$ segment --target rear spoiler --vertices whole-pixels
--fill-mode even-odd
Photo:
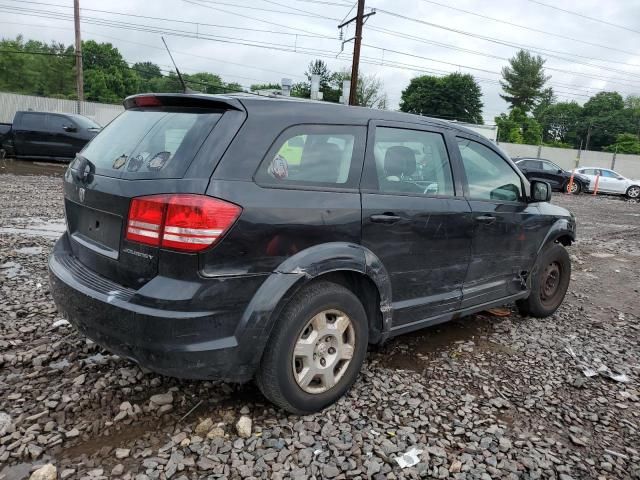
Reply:
[[[218,95],[196,94],[149,93],[134,95],[127,97],[123,102],[125,109],[141,107],[166,106],[175,107],[185,107],[206,108],[243,111],[245,110],[240,101],[236,98],[230,96]]]

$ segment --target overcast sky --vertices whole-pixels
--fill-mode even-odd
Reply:
[[[616,90],[624,94],[640,94],[640,2],[636,0],[584,0],[580,2],[565,0],[539,0],[545,3],[627,27],[628,30],[568,14],[528,0],[367,0],[367,7],[381,9],[365,24],[362,72],[377,75],[384,83],[392,109],[398,108],[401,93],[412,77],[429,72],[438,74],[457,71],[473,74],[480,82],[483,92],[485,122],[493,122],[493,117],[507,108],[500,96],[499,71],[518,48],[477,38],[478,36],[547,50],[547,73],[560,100],[575,100],[581,103],[598,90]],[[81,0],[83,39],[110,42],[118,48],[128,62],[151,61],[168,70],[171,62],[162,47],[160,33],[129,30],[93,24],[102,21],[121,22],[163,31],[180,69],[188,73],[206,71],[219,74],[225,81],[248,85],[259,82],[279,82],[283,76],[302,81],[308,62],[322,57],[334,71],[350,68],[352,44],[346,44],[342,54],[336,26],[350,12],[352,0],[109,0]],[[21,34],[26,38],[73,43],[73,22],[65,17],[72,13],[73,0],[1,0],[2,34],[5,38]],[[590,43],[597,46],[532,31],[449,8],[444,5]],[[391,15],[383,10],[474,35],[470,36]],[[352,27],[344,32],[344,39],[352,38],[354,31]],[[254,42],[271,47],[267,48],[237,44]],[[224,27],[237,27],[264,30],[254,31]],[[8,6],[21,9],[19,13],[9,11]],[[159,19],[144,19],[133,15],[155,17]],[[211,39],[189,38],[184,37],[207,36]],[[128,15],[100,12],[95,10],[123,13]],[[213,41],[211,36],[229,43]]]

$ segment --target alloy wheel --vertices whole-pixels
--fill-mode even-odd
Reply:
[[[640,197],[640,187],[636,186],[633,186],[628,189],[627,194],[630,198],[635,198],[633,199]]]
[[[299,335],[294,348],[292,361],[293,373],[297,384],[303,391],[313,394],[322,393],[330,389],[339,382],[347,370],[355,351],[355,331],[351,319],[343,312],[336,310],[325,310],[312,317]]]

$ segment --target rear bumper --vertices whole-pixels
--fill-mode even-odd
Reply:
[[[152,307],[147,297],[141,297],[139,292],[122,286],[88,269],[73,256],[65,233],[56,244],[49,260],[49,273],[52,296],[58,308],[79,331],[103,347],[161,374],[180,378],[201,379],[218,379],[241,382],[251,379],[260,357],[246,345],[248,336],[255,342],[255,332],[242,332],[241,321],[244,311],[266,276],[240,276],[199,279],[200,286],[189,282],[189,290],[200,296],[204,291],[212,300],[212,308],[207,311],[184,311],[185,301],[173,305],[164,301],[160,309]],[[184,287],[185,281],[156,276],[152,281],[162,285],[162,289],[171,288],[174,281],[176,288]]]

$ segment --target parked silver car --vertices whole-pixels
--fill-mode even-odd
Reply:
[[[592,192],[595,189],[596,177],[599,176],[598,185],[598,192],[623,195],[635,199],[640,198],[640,180],[634,179],[629,179],[612,170],[608,169],[592,167],[580,167],[575,172],[590,178],[590,185],[589,187]]]

